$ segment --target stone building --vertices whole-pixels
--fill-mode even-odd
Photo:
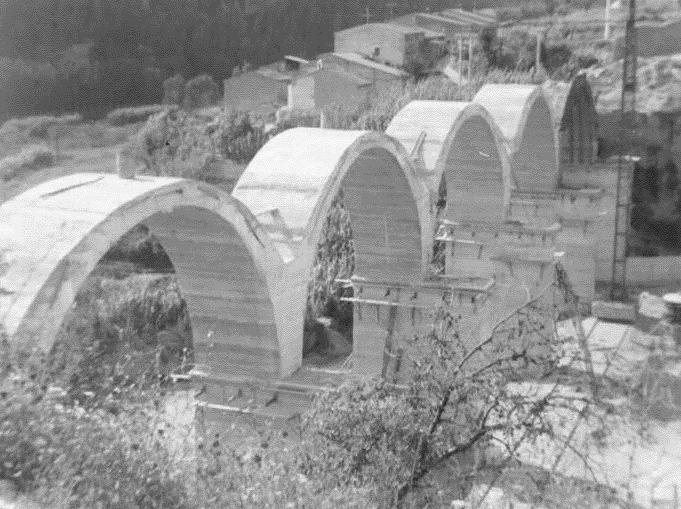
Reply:
[[[444,40],[450,43],[457,41],[460,37],[478,34],[486,29],[495,29],[497,24],[496,19],[491,16],[474,12],[467,11],[460,9],[449,9],[435,13],[419,13],[414,16],[414,22],[419,27],[443,34]]]
[[[418,27],[409,27],[384,23],[367,23],[336,32],[334,36],[334,52],[339,53],[354,53],[381,63],[401,68],[410,68],[430,60],[432,51],[429,41],[434,38],[439,38],[440,34],[433,34]]]
[[[326,69],[322,67],[294,78],[288,89],[288,108],[293,109],[320,110],[329,105],[338,104],[351,107],[358,105],[366,101],[372,89],[373,83],[369,80],[339,69]]]
[[[355,53],[343,53],[336,52],[320,55],[324,67],[337,67],[345,72],[353,74],[362,79],[368,80],[375,86],[388,85],[396,81],[403,81],[409,78],[409,73],[401,69],[372,60]]]

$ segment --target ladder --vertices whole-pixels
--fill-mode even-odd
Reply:
[[[626,283],[626,265],[627,235],[630,218],[630,207],[632,172],[633,165],[630,157],[624,157],[624,146],[630,146],[631,136],[635,121],[636,81],[637,63],[637,41],[635,24],[636,8],[635,0],[630,0],[629,7],[629,16],[626,24],[622,81],[620,132],[620,147],[618,157],[618,165],[615,204],[615,229],[611,275],[610,296],[610,301],[623,301],[627,300]]]

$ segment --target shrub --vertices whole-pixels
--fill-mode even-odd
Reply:
[[[216,82],[210,75],[202,74],[188,81],[185,85],[185,89],[183,102],[185,109],[192,109],[210,106],[217,102],[219,97],[219,88]]]
[[[147,106],[142,106],[119,108],[110,112],[106,116],[106,120],[109,124],[119,126],[127,124],[142,122],[146,121],[150,116],[161,112],[171,108],[171,106],[159,105],[145,105]]]
[[[91,276],[78,294],[59,334],[48,363],[50,378],[57,380],[75,394],[91,391],[96,395],[104,394],[109,386],[124,385],[132,381],[142,382],[156,379],[181,365],[183,359],[191,361],[191,336],[188,313],[177,282],[173,275],[133,274],[119,280],[96,275]]]
[[[82,122],[83,118],[80,114],[70,114],[58,116],[34,116],[19,118],[14,118],[7,121],[0,128],[0,136],[6,136],[10,134],[26,134],[32,137],[43,138],[47,137],[50,127],[72,125]]]
[[[521,443],[530,447],[537,439],[555,437],[550,417],[579,411],[580,405],[571,406],[556,390],[559,382],[540,389],[525,381],[546,379],[560,372],[565,361],[564,343],[553,335],[553,300],[549,289],[546,301],[536,299],[496,323],[489,334],[475,340],[460,330],[459,319],[445,310],[440,310],[433,331],[408,345],[409,357],[401,374],[397,373],[399,386],[389,380],[362,380],[349,382],[337,391],[330,391],[319,396],[303,421],[303,435],[307,438],[305,451],[324,451],[324,459],[303,456],[302,463],[306,474],[336,487],[373,485],[385,506],[424,506],[423,501],[409,499],[414,489],[425,485],[430,474],[442,468],[454,485],[466,485],[479,468],[475,452],[487,449],[492,440],[503,443],[502,449],[512,456]],[[568,291],[557,274],[556,293]]]
[[[185,177],[211,181],[219,177],[215,163],[220,157],[219,151],[215,141],[209,134],[210,129],[207,123],[198,120],[183,110],[170,110],[152,116],[141,129],[133,142],[135,151],[144,162],[149,172],[156,175],[165,175]]]
[[[163,81],[163,104],[180,105],[183,103],[186,81],[181,74],[176,74],[171,77]]]
[[[334,326],[342,331],[346,331],[352,327],[353,305],[339,300],[346,293],[342,286],[336,280],[350,277],[354,271],[354,248],[352,240],[352,230],[349,216],[343,204],[343,195],[341,191],[332,204],[329,213],[326,218],[311,271],[311,279],[308,285],[308,293],[305,320],[305,338],[314,338],[314,330],[317,318],[324,316],[332,318]],[[308,341],[304,349],[305,353],[315,346]]]
[[[550,72],[566,64],[571,60],[572,52],[567,44],[555,44],[553,45],[547,45],[544,50],[543,54],[542,62],[549,72]]]
[[[328,128],[333,128],[385,131],[390,122],[400,109],[412,100],[457,100],[459,96],[458,87],[448,78],[440,76],[433,76],[417,81],[409,81],[405,83],[393,83],[375,93],[367,103],[351,108],[338,104],[327,107],[324,111]]]
[[[36,145],[23,148],[19,154],[12,156],[8,156],[0,161],[0,178],[5,181],[13,179],[23,171],[35,171],[52,166],[55,162],[55,155],[53,151],[47,147],[39,145]]]
[[[202,115],[183,111],[167,111],[151,117],[139,132],[134,143],[139,156],[145,163],[149,171],[157,175],[170,175],[194,178],[211,182],[222,182],[225,178],[222,171],[223,161],[230,160],[240,164],[249,162],[258,150],[263,146],[273,133],[265,133],[263,124],[256,124],[251,115],[222,109],[211,112],[203,111]]]
[[[151,403],[126,406],[123,413],[121,405],[111,401],[107,405],[108,410],[101,408],[88,410],[69,403],[58,388],[42,388],[17,374],[12,384],[5,383],[0,403],[0,478],[12,481],[24,493],[49,507],[191,507],[191,503],[180,470],[170,454],[157,413]]]

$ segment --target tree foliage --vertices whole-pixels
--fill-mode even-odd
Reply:
[[[289,53],[309,58],[333,48],[333,32],[357,24],[367,6],[374,21],[424,8],[424,2],[431,8],[444,7],[445,2],[367,0],[274,0],[266,2],[205,0],[8,0],[0,1],[0,119],[44,112],[78,111],[96,117],[115,107],[161,102],[163,80],[178,73],[189,79],[206,73],[219,82],[229,77],[233,69],[247,62],[252,66],[270,63]]]
[[[454,475],[463,482],[481,466],[475,459],[494,443],[499,444],[506,461],[515,457],[519,447],[534,443],[542,437],[554,436],[553,418],[560,411],[578,413],[591,396],[588,391],[567,396],[559,389],[559,382],[541,385],[540,380],[555,379],[566,362],[564,344],[554,334],[553,324],[554,300],[562,297],[553,284],[544,293],[497,322],[489,334],[476,341],[460,331],[458,318],[442,308],[431,334],[415,340],[409,351],[410,367],[397,385],[385,380],[359,380],[321,396],[304,422],[304,434],[310,442],[306,451],[327,450],[324,463],[311,458],[306,464],[310,475],[325,478],[333,486],[375,484],[387,507],[407,500],[415,489],[427,483],[429,475],[446,466],[451,467],[447,475]]]

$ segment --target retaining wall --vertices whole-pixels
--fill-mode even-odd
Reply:
[[[659,256],[655,257],[627,257],[627,283],[652,283],[672,281],[677,281],[681,280],[681,256]]]

